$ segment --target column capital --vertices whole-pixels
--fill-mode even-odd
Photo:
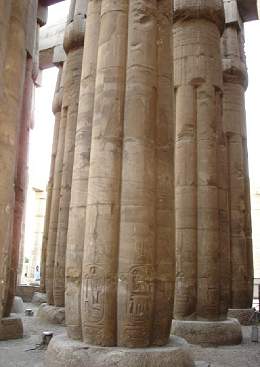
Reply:
[[[85,27],[86,20],[87,4],[86,0],[83,7],[81,0],[72,0],[70,10],[66,27],[65,28],[64,38],[63,45],[65,51],[68,55],[69,50],[76,49],[83,47],[84,43]]]
[[[225,20],[224,11],[223,0],[211,0],[213,1],[199,0],[196,1],[192,0],[173,0],[173,18],[174,22],[187,20],[192,19],[205,19],[215,23],[218,27],[221,33],[223,33]]]

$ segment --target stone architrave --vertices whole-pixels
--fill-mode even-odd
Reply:
[[[81,324],[81,282],[83,253],[85,230],[85,216],[87,197],[89,167],[93,113],[95,93],[96,73],[97,58],[100,22],[101,0],[96,1],[89,1],[87,12],[84,54],[83,53],[82,71],[79,102],[77,125],[75,140],[75,148],[71,192],[70,211],[67,238],[66,261],[66,285],[65,302],[67,333],[70,338],[78,340],[82,339]]]
[[[0,172],[2,173],[0,179],[0,219],[1,223],[0,232],[0,318],[2,318],[4,312],[6,312],[6,308],[8,297],[8,283],[11,259],[12,237],[15,196],[14,185],[20,117],[23,93],[26,61],[26,25],[27,3],[13,0],[11,3],[11,14],[2,2],[0,8],[4,12],[0,14],[1,19],[0,24],[3,25],[3,36],[7,37],[7,42],[3,42],[0,47],[2,60],[0,100]],[[20,320],[16,319],[2,319],[0,322],[0,339],[7,338],[14,338],[22,336],[22,325]],[[8,14],[10,14],[9,23],[8,20]],[[2,20],[6,15],[6,19]]]
[[[222,111],[223,78],[221,56],[220,39],[224,26],[224,12],[222,0],[203,1],[175,0],[174,8],[173,42],[176,134],[175,157],[176,259],[176,278],[174,312],[173,333],[189,339],[192,334],[191,329],[195,331],[191,342],[202,343],[206,333],[211,333],[215,328],[210,326],[210,322],[225,322],[222,332],[226,332],[225,336],[216,334],[216,338],[208,338],[218,344],[240,343],[241,339],[241,330],[229,337],[231,326],[240,327],[226,322],[228,303],[228,286],[229,282],[228,263],[225,259],[229,257],[229,229],[226,142],[223,128]],[[209,323],[199,324],[200,319]]]
[[[88,1],[76,0],[72,0],[67,25],[65,29],[64,40],[64,49],[67,55],[66,64],[66,73],[64,81],[64,94],[63,99],[67,106],[67,119],[65,135],[64,148],[63,165],[59,206],[58,224],[55,256],[53,289],[54,301],[54,306],[64,307],[65,297],[65,270],[66,256],[67,238],[72,180],[76,130],[77,124],[78,108],[81,76],[85,28],[85,21]]]
[[[245,93],[248,81],[246,62],[244,50],[244,34],[243,23],[237,10],[236,1],[234,1],[235,5],[233,13],[226,13],[226,27],[222,39],[222,50],[224,81],[223,115],[224,125],[224,130],[227,138],[228,160],[229,207],[230,223],[230,262],[231,266],[230,299],[229,307],[233,309],[251,309],[253,300],[253,261],[252,240],[251,217],[250,193],[248,163],[246,121],[245,100]],[[224,2],[225,6],[228,2],[225,0]]]
[[[54,172],[57,152],[59,133],[60,123],[61,117],[62,97],[63,91],[61,87],[61,81],[63,69],[63,65],[60,65],[59,68],[55,91],[52,108],[55,118],[54,130],[53,139],[50,170],[48,185],[47,190],[47,197],[45,214],[44,223],[44,227],[42,243],[41,263],[40,272],[41,270],[40,285],[40,291],[44,293],[46,292],[46,266],[47,248],[49,227],[50,215],[51,208],[52,202],[52,195],[54,180]]]
[[[67,104],[64,100],[63,90],[64,82],[66,71],[66,60],[63,66],[59,96],[55,95],[54,97],[54,109],[56,104],[55,99],[58,98],[62,98],[62,107],[60,112],[55,109],[53,110],[56,111],[55,116],[57,113],[57,119],[60,119],[56,156],[54,167],[52,195],[51,204],[49,224],[48,231],[48,235],[46,259],[46,265],[45,269],[46,273],[45,277],[47,298],[49,306],[54,304],[53,293],[54,268],[55,260],[58,219],[60,194],[61,184],[63,165],[64,145],[65,141],[65,135],[67,119]]]

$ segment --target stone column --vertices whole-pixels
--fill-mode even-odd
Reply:
[[[2,317],[7,303],[8,295],[8,274],[10,262],[13,224],[14,203],[15,197],[14,184],[19,127],[26,59],[26,25],[27,3],[13,0],[11,3],[11,14],[9,22],[9,27],[7,32],[8,17],[6,12],[1,13],[0,17],[5,16],[7,17],[3,27],[3,33],[7,38],[7,42],[1,43],[1,57],[6,57],[2,63],[1,77],[0,112],[0,154],[1,158],[0,163],[0,172],[2,172],[0,180],[0,257],[1,261],[0,272],[0,317]],[[16,338],[22,336],[22,324],[20,320],[12,320],[9,318],[1,320],[0,327],[0,339]],[[2,2],[0,9],[4,10]],[[6,51],[2,50],[6,44]]]
[[[40,291],[44,293],[46,292],[46,266],[47,248],[49,227],[51,206],[52,204],[52,195],[54,179],[54,173],[57,151],[60,124],[61,116],[62,98],[63,90],[61,87],[61,79],[63,70],[63,66],[60,64],[57,80],[52,109],[55,116],[55,120],[54,129],[52,149],[50,170],[49,179],[47,189],[47,195],[46,208],[44,222],[44,229],[42,243],[41,265],[40,269],[41,273],[40,286]]]
[[[193,366],[191,358],[183,348],[183,341],[178,339],[178,347],[173,341],[168,344],[172,318],[174,273],[173,206],[173,144],[171,43],[172,39],[172,0],[102,0],[100,16],[94,21],[100,22],[90,160],[86,213],[86,225],[82,274],[82,301],[81,310],[83,342],[70,340],[66,337],[52,339],[47,354],[47,366],[55,365],[66,366],[72,363],[95,367],[101,364],[129,366],[139,366],[144,363],[150,366]],[[65,299],[73,303],[73,293]],[[73,354],[68,364],[66,359]],[[161,348],[147,348],[158,345]]]
[[[26,46],[27,56],[22,106],[20,121],[16,167],[15,188],[15,204],[13,224],[13,234],[11,254],[11,261],[9,275],[8,298],[6,309],[6,315],[11,312],[12,305],[16,290],[18,272],[18,268],[21,243],[22,233],[22,227],[25,210],[27,190],[28,172],[28,160],[29,140],[30,130],[33,125],[32,111],[33,107],[34,87],[39,71],[39,46],[38,48],[39,27],[44,24],[42,17],[37,15],[38,2],[30,1],[27,6]]]
[[[67,104],[63,97],[63,88],[66,71],[66,61],[63,66],[61,81],[61,88],[60,95],[58,98],[62,98],[62,108],[59,116],[59,110],[54,109],[56,119],[60,118],[56,157],[54,166],[53,183],[52,195],[51,204],[49,225],[48,232],[47,252],[46,259],[46,289],[48,304],[53,305],[54,304],[53,293],[54,268],[55,258],[56,245],[57,231],[58,221],[59,207],[60,193],[61,183],[63,164],[64,146],[65,140],[65,134],[67,118]],[[57,103],[54,102],[54,106],[55,107]],[[57,96],[53,98],[55,102],[55,99]]]
[[[88,343],[110,346],[116,345],[116,331],[117,325],[116,318],[117,296],[116,289],[117,277],[120,197],[120,186],[124,105],[125,79],[127,44],[128,22],[128,1],[124,0],[117,1],[103,0],[100,18],[100,32],[98,48],[97,67],[91,148],[86,214],[86,227],[85,244],[82,274],[82,306],[81,311],[83,340]],[[99,310],[95,311],[93,306],[95,301],[92,296],[91,284],[96,282],[98,286],[100,295],[97,301]]]
[[[57,236],[54,271],[54,281],[53,285],[54,303],[55,306],[64,306],[65,294],[65,265],[67,241],[67,236],[71,190],[73,168],[75,144],[75,138],[77,123],[79,97],[82,63],[84,41],[86,10],[87,12],[87,0],[72,0],[71,3],[70,15],[68,19],[68,23],[65,29],[64,42],[64,48],[67,55],[66,66],[66,73],[64,81],[64,99],[67,105],[67,119],[64,146],[63,166],[60,197]]]
[[[32,77],[33,61],[31,57],[27,57],[24,86],[21,116],[20,121],[20,128],[18,142],[15,184],[15,203],[13,225],[13,235],[12,242],[10,272],[8,291],[8,299],[6,309],[7,316],[11,311],[12,304],[14,296],[15,296],[17,280],[17,274],[19,258],[19,250],[21,238],[22,224],[25,207],[25,203],[27,191],[28,164],[29,137],[32,113],[31,106],[32,108],[32,101],[34,84]]]
[[[118,329],[117,341],[118,345],[128,347],[147,347],[151,345],[165,345],[168,341],[171,324],[173,302],[174,256],[173,222],[173,143],[172,94],[172,68],[171,39],[172,10],[170,1],[141,1],[135,0],[130,3],[129,14],[125,109],[123,138],[123,159],[121,193],[121,212],[118,267]]]
[[[65,305],[67,331],[70,338],[77,339],[82,339],[81,324],[81,283],[83,252],[85,229],[85,216],[87,197],[89,166],[93,113],[95,92],[96,72],[98,46],[100,23],[101,0],[96,1],[89,1],[87,13],[85,42],[82,66],[82,71],[78,113],[77,126],[75,140],[75,147],[71,193],[70,212],[67,237],[66,262],[66,282]]]
[[[1,0],[0,3],[0,94],[1,98],[4,91],[3,78],[3,72],[5,64],[6,51],[6,47],[8,39],[9,23],[10,19],[11,7],[11,1],[6,2],[5,0]]]
[[[230,259],[231,269],[230,300],[229,307],[234,310],[229,311],[230,316],[237,317],[241,314],[245,319],[245,309],[251,309],[253,300],[253,265],[252,242],[250,197],[247,145],[245,101],[245,94],[248,80],[246,63],[244,51],[244,34],[243,23],[235,6],[232,13],[227,1],[225,1],[226,9],[226,28],[222,40],[222,49],[224,80],[224,98],[223,105],[224,127],[228,143],[229,192],[230,218]],[[248,319],[252,316],[252,310],[248,310]],[[240,319],[241,323],[247,320]]]
[[[176,279],[173,332],[194,343],[203,343],[206,337],[208,344],[220,344],[241,343],[241,332],[239,325],[229,321],[220,321],[226,319],[228,303],[222,275],[227,264],[222,262],[228,254],[228,232],[223,229],[228,228],[227,172],[225,168],[226,152],[222,121],[222,99],[223,81],[220,45],[220,38],[224,25],[223,5],[221,0],[201,1],[174,1],[174,24],[173,28],[176,137],[175,158],[176,256]]]

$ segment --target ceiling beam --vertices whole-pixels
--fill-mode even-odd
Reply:
[[[63,0],[40,0],[40,3],[44,6],[48,6],[58,3],[62,1],[65,1]]]
[[[257,4],[257,0],[237,0],[240,15],[244,22],[248,21],[257,20],[258,18]]]

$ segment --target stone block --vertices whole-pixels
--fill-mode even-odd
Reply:
[[[25,302],[31,302],[32,300],[33,294],[39,290],[39,286],[22,285],[18,285],[16,291],[16,296],[20,296],[23,300]]]
[[[32,299],[32,303],[37,305],[38,304],[47,303],[47,297],[46,293],[35,292]]]
[[[46,357],[45,366],[52,367],[143,367],[147,366],[152,367],[196,367],[190,355],[187,342],[180,338],[176,337],[171,337],[169,344],[163,347],[156,347],[135,349],[116,347],[97,347],[88,345],[82,342],[70,340],[65,334],[52,338],[46,353]]]
[[[57,307],[43,303],[39,308],[37,313],[37,317],[39,317],[39,318],[47,321],[54,324],[64,324],[65,322],[65,308],[63,307]]]
[[[56,45],[58,46],[54,47],[53,53],[53,57],[52,61],[54,65],[57,65],[63,63],[66,59],[66,55],[62,45]]]
[[[225,18],[225,23],[228,24],[236,24],[239,28],[243,29],[242,20],[240,16],[238,7],[237,2],[237,0],[224,0]]]
[[[16,316],[15,315],[11,315],[10,317],[3,318],[0,322],[0,341],[3,340],[15,339],[22,338],[23,336],[23,327],[22,320]]]
[[[195,321],[173,320],[171,333],[186,339],[189,343],[198,345],[207,346],[234,345],[239,345],[242,341],[242,332],[240,323],[235,319],[228,319],[224,321]]]
[[[253,309],[229,309],[228,312],[228,317],[231,318],[237,319],[240,323],[240,324],[245,326],[252,325],[254,320],[255,310]]]

